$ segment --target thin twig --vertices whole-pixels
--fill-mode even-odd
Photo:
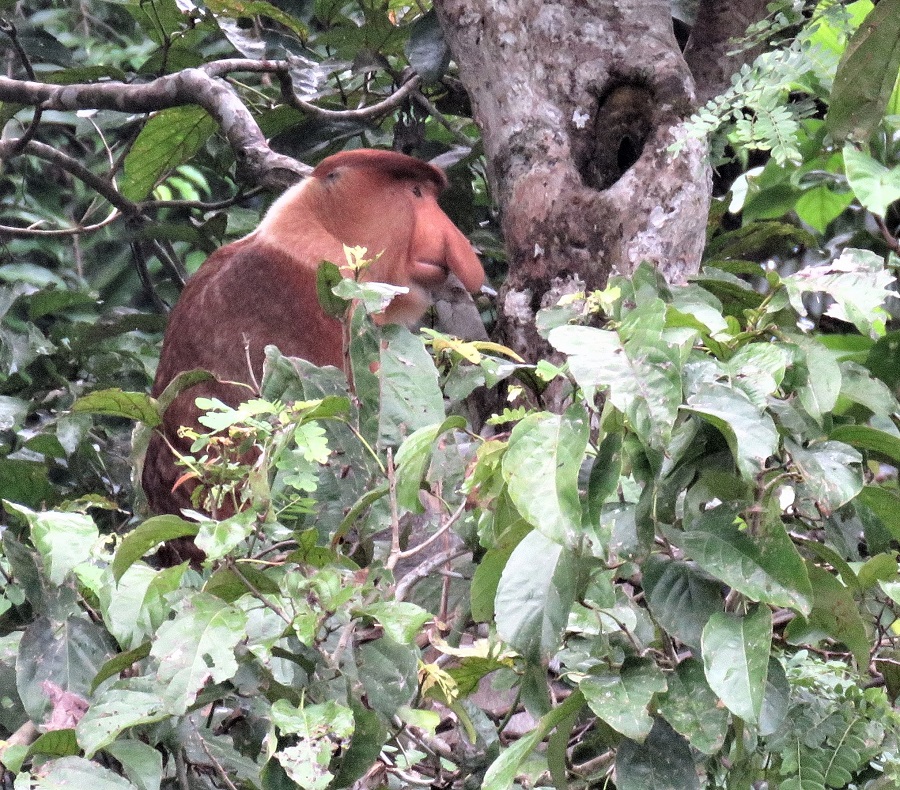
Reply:
[[[21,45],[15,26],[7,20],[0,18],[0,32],[4,33],[10,38],[12,45],[18,56],[29,79],[36,80],[36,76],[27,53]],[[40,124],[44,109],[37,105],[30,122],[23,134],[12,142],[12,149],[13,155],[21,151],[34,137]]]
[[[874,215],[877,224],[885,241],[890,249],[900,255],[900,240],[891,233],[884,219],[880,216]]]
[[[402,578],[396,585],[395,594],[395,600],[400,601],[404,600],[415,584],[425,578],[442,565],[447,562],[470,553],[466,547],[458,547],[440,553],[431,557]]]
[[[332,121],[354,120],[356,121],[376,119],[388,114],[398,107],[412,94],[416,92],[421,83],[421,78],[416,74],[388,97],[377,103],[352,109],[340,110],[325,109],[300,99],[295,93],[288,73],[280,71],[275,73],[279,81],[283,98],[291,106],[316,119]]]
[[[387,468],[388,490],[391,518],[391,549],[386,564],[387,570],[393,570],[399,560],[401,552],[400,545],[400,530],[399,515],[396,491],[396,478],[392,448],[387,449]]]
[[[414,555],[420,552],[433,543],[453,527],[461,515],[465,512],[466,502],[464,499],[459,507],[439,529],[432,535],[421,543],[405,551],[400,552],[397,559],[405,559]]]
[[[237,786],[231,781],[223,767],[213,756],[208,746],[203,738],[195,727],[195,731],[201,747],[204,752],[211,763],[216,773],[229,790],[238,790]]]
[[[413,101],[418,104],[424,109],[450,132],[456,142],[468,148],[472,146],[473,141],[464,135],[455,128],[446,117],[422,92],[417,90],[412,95]]]
[[[24,228],[15,226],[0,225],[0,233],[13,237],[51,237],[74,236],[90,233],[108,226],[122,215],[117,209],[113,209],[105,219],[92,225],[81,225],[69,228],[43,229],[35,227],[34,224]]]
[[[236,563],[230,562],[230,568],[238,577],[253,597],[257,598],[263,605],[270,609],[282,619],[289,626],[292,624],[293,620],[282,608],[273,603],[264,596],[243,574]]]

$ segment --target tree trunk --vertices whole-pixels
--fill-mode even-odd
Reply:
[[[500,298],[500,339],[527,358],[546,350],[533,324],[537,309],[555,303],[562,294],[603,287],[611,274],[629,275],[644,260],[650,261],[670,282],[681,281],[697,271],[704,244],[711,185],[706,142],[687,137],[683,123],[695,109],[695,83],[673,33],[668,0],[556,0],[438,0],[435,4],[483,135],[494,197],[500,207],[510,270]],[[722,0],[706,4],[722,7]]]

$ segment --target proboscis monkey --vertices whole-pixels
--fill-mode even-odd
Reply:
[[[170,317],[152,393],[157,397],[179,372],[201,368],[224,380],[250,383],[261,378],[264,346],[273,344],[285,355],[301,357],[319,365],[344,366],[342,324],[321,310],[315,286],[317,268],[324,259],[340,265],[345,260],[344,245],[365,247],[372,258],[381,253],[364,278],[410,288],[409,292],[395,298],[385,312],[385,322],[412,324],[421,318],[429,303],[429,291],[453,272],[470,292],[477,291],[483,283],[484,270],[469,242],[438,205],[437,196],[446,185],[445,173],[432,165],[392,151],[355,150],[332,155],[316,167],[310,178],[289,189],[274,203],[255,232],[214,252],[189,280]],[[153,435],[146,454],[142,483],[153,512],[178,514],[191,503],[192,480],[173,488],[182,472],[165,440],[186,453],[191,443],[176,436],[180,425],[197,426],[196,397],[215,397],[233,406],[249,397],[250,390],[217,382],[204,382],[181,393],[166,410],[161,435]]]

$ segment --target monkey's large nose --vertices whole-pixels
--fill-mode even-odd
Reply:
[[[419,260],[414,262],[415,272],[415,280],[422,285],[430,287],[439,285],[445,281],[449,272],[448,266],[445,261]]]

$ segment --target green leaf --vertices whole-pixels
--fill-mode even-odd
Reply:
[[[350,704],[354,718],[354,722],[352,740],[341,756],[339,768],[336,773],[333,786],[337,788],[349,787],[369,770],[378,758],[389,734],[387,726],[379,715],[352,698]]]
[[[838,441],[829,441],[813,443],[803,448],[786,438],[784,447],[790,455],[793,465],[802,477],[802,483],[797,486],[798,496],[811,500],[826,514],[830,514],[851,500],[861,491],[863,484],[861,464],[862,459],[858,452],[848,445]]]
[[[847,178],[859,202],[867,209],[879,217],[884,217],[890,205],[900,198],[900,168],[888,168],[873,158],[848,143],[843,152]]]
[[[510,498],[523,517],[550,540],[569,546],[574,545],[581,531],[582,508],[579,497],[578,476],[589,436],[589,427],[586,410],[581,406],[576,404],[560,416],[545,412],[529,414],[513,428],[502,464],[503,477],[507,484]]]
[[[900,464],[900,438],[881,430],[863,425],[854,425],[849,424],[836,426],[830,434],[830,438],[836,442],[845,444],[866,452],[871,456],[877,459],[893,465]]]
[[[93,757],[97,751],[105,748],[122,733],[133,726],[161,721],[170,715],[164,700],[157,694],[125,688],[111,688],[101,693],[87,711],[76,727],[78,742],[88,758]]]
[[[614,729],[635,741],[644,742],[654,723],[647,710],[654,695],[666,690],[666,681],[661,671],[652,660],[627,657],[619,672],[599,671],[580,680],[579,687],[592,711]]]
[[[399,644],[411,645],[425,623],[432,618],[431,614],[417,605],[409,602],[387,601],[377,601],[360,608],[359,614],[371,617],[378,621],[384,629],[386,635]]]
[[[380,388],[379,441],[382,446],[398,446],[409,435],[421,428],[443,423],[445,416],[443,398],[438,382],[438,375],[432,357],[427,351],[421,339],[405,328],[397,325],[389,325],[383,329],[380,355],[379,382]]]
[[[163,774],[162,754],[154,747],[141,741],[133,739],[123,739],[115,741],[107,746],[104,751],[120,763],[126,775],[139,790],[159,790],[162,782]]]
[[[42,755],[48,755],[54,757],[61,757],[79,754],[79,745],[73,729],[63,729],[61,730],[52,730],[41,735],[31,745],[28,750],[29,756]]]
[[[450,57],[450,50],[446,43],[434,8],[431,8],[428,12],[416,19],[410,27],[410,37],[405,48],[405,53],[412,68],[422,77],[426,84],[431,84],[439,80],[449,65]]]
[[[121,579],[126,570],[149,551],[167,540],[183,537],[195,537],[199,530],[199,525],[173,515],[162,515],[148,519],[123,538],[118,548],[112,565],[113,575],[117,582]]]
[[[833,138],[839,141],[849,136],[866,141],[881,121],[896,83],[900,62],[900,0],[881,0],[869,14],[850,39],[837,69],[831,94],[826,124]]]
[[[588,483],[587,502],[587,512],[588,523],[592,525],[599,525],[602,515],[604,504],[617,490],[622,469],[622,435],[618,433],[610,433],[605,436],[597,448],[597,454],[592,464]]]
[[[325,790],[331,783],[334,775],[328,770],[334,753],[341,749],[343,741],[348,741],[353,732],[354,720],[352,711],[331,699],[324,703],[295,707],[285,700],[279,698],[272,706],[272,721],[281,733],[295,736],[288,747],[280,744],[275,756],[287,774],[297,785],[305,790]]]
[[[728,444],[739,470],[745,478],[753,479],[763,470],[766,460],[777,451],[779,435],[769,414],[758,410],[743,391],[724,384],[710,382],[703,385],[689,397],[682,409],[697,415],[720,431]]]
[[[894,540],[900,541],[900,493],[886,487],[875,485],[864,486],[857,498],[857,500],[872,510],[888,531]],[[900,447],[897,447],[897,452],[900,453]]]
[[[344,279],[338,266],[330,261],[323,261],[319,266],[316,273],[316,291],[319,302],[326,314],[339,319],[344,319],[351,302],[336,295],[332,290]]]
[[[201,591],[184,600],[174,619],[161,624],[150,654],[159,661],[157,677],[165,686],[165,697],[169,711],[182,715],[195,700],[197,695],[208,682],[223,682],[233,677],[238,668],[234,650],[246,636],[246,614]]]
[[[220,520],[206,519],[199,522],[195,540],[196,546],[205,553],[208,560],[213,561],[224,557],[237,547],[253,533],[257,526],[257,514],[252,510],[243,510],[228,518]]]
[[[792,334],[789,338],[802,356],[806,374],[805,381],[796,389],[801,405],[816,422],[821,424],[824,416],[833,410],[839,396],[842,382],[840,367],[832,352],[821,343],[818,338]]]
[[[386,636],[361,645],[358,652],[359,675],[366,692],[369,705],[384,716],[392,717],[401,706],[410,704],[418,690],[418,652]]]
[[[854,193],[850,191],[836,191],[824,184],[805,191],[797,201],[794,208],[800,218],[819,232],[824,234],[829,224],[840,215],[852,202],[854,198]]]
[[[458,416],[446,418],[441,424],[420,428],[405,439],[395,456],[397,489],[397,502],[400,507],[410,512],[420,513],[425,510],[419,499],[418,493],[438,438],[449,430],[463,430],[466,426],[465,419]]]
[[[295,17],[283,11],[274,4],[260,0],[206,0],[205,7],[215,15],[229,17],[234,19],[258,16],[266,17],[283,25],[294,33],[302,40],[307,39],[308,33],[304,25]]]
[[[772,395],[782,383],[787,367],[791,360],[788,352],[784,347],[765,343],[751,343],[740,348],[724,365],[734,386],[744,392],[758,410],[763,411],[767,405],[766,397]]]
[[[719,700],[707,683],[702,662],[694,658],[688,658],[678,664],[674,673],[667,674],[667,690],[657,698],[659,712],[675,730],[688,739],[692,746],[705,754],[712,755],[722,749],[728,729],[728,711],[717,704]]]
[[[536,530],[526,535],[513,551],[502,573],[495,601],[495,618],[499,635],[528,661],[536,662],[555,655],[574,600],[575,590],[574,558],[570,552]]]
[[[192,159],[218,128],[215,120],[202,108],[195,106],[184,106],[163,110],[154,114],[143,127],[125,159],[124,166],[124,177],[120,184],[120,190],[127,199],[135,201],[144,200],[167,173]]]
[[[813,587],[814,603],[812,610],[807,617],[796,617],[786,628],[785,635],[792,644],[801,644],[827,636],[847,646],[860,669],[867,667],[869,659],[869,639],[858,605],[849,589],[843,585],[836,577],[815,565],[808,564],[809,577]]]
[[[91,517],[81,514],[49,511],[35,512],[23,506],[5,502],[7,509],[25,517],[29,524],[34,545],[40,552],[46,573],[51,583],[62,584],[69,572],[78,565],[88,560],[99,537],[99,530]]]
[[[695,523],[692,530],[681,533],[670,532],[669,538],[709,574],[755,601],[790,608],[805,614],[811,612],[812,600],[810,584],[803,561],[779,520],[769,518],[761,527],[761,534],[754,539],[738,528],[730,512],[724,506],[704,513]]]
[[[835,301],[826,308],[826,314],[839,320],[851,323],[864,335],[877,336],[884,333],[884,324],[888,317],[883,305],[892,294],[888,287],[893,283],[893,276],[885,269],[882,257],[869,250],[846,248],[838,258],[828,264],[806,267],[782,280],[792,306],[800,316],[808,315],[803,300],[804,295],[814,293],[825,293]]]
[[[752,723],[758,722],[765,692],[771,643],[772,621],[771,613],[766,606],[757,606],[745,617],[724,613],[717,613],[711,617],[703,631],[702,648],[705,674],[711,688],[733,714]]]
[[[640,331],[629,337],[613,331],[581,326],[561,326],[550,331],[549,340],[556,349],[568,356],[570,369],[578,384],[589,392],[595,387],[609,387],[609,401],[626,416],[636,434],[650,447],[661,450],[666,446],[682,400],[681,365],[681,350],[664,333],[666,307],[662,300],[657,299],[628,315],[634,322],[643,321]]]
[[[116,654],[103,665],[95,676],[90,689],[92,693],[107,679],[120,674],[149,656],[151,645],[148,641],[128,651]]]
[[[649,608],[655,620],[670,634],[691,647],[699,648],[703,627],[714,612],[721,611],[723,604],[721,583],[703,574],[692,564],[652,554],[645,562],[643,568],[643,584]]]
[[[552,729],[560,725],[580,710],[585,702],[583,695],[577,689],[561,703],[540,718],[532,731],[519,739],[511,746],[500,754],[487,770],[480,790],[507,790],[512,784],[521,765],[527,757]]]
[[[48,687],[87,698],[93,679],[104,664],[115,652],[114,645],[105,628],[86,619],[73,616],[60,623],[41,616],[26,627],[19,644],[19,652],[16,661],[16,688],[22,704],[32,721],[43,721],[51,706]]]
[[[649,736],[642,745],[630,740],[623,741],[616,753],[616,790],[699,790],[700,786],[697,772],[688,743],[662,719],[657,719]]]
[[[96,763],[80,757],[71,756],[49,761],[41,766],[39,777],[32,786],[37,790],[57,790],[57,788],[91,788],[91,790],[134,790],[134,786],[129,781]]]
[[[766,681],[766,688],[759,720],[759,728],[760,734],[766,736],[775,734],[781,727],[787,715],[791,698],[791,686],[784,669],[777,657],[770,656]]]
[[[153,427],[161,426],[162,420],[155,400],[145,393],[127,392],[117,388],[93,391],[77,399],[72,406],[73,412],[80,412],[122,417],[140,422]]]

